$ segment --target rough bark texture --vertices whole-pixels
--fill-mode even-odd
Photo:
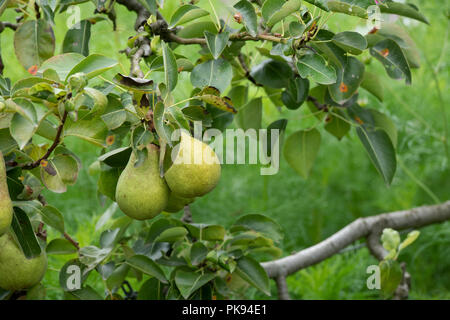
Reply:
[[[332,256],[355,241],[364,237],[368,238],[368,245],[371,251],[379,259],[383,257],[384,253],[379,242],[379,236],[381,231],[385,228],[392,228],[398,230],[423,227],[432,224],[443,222],[450,219],[450,200],[440,205],[418,207],[410,210],[400,211],[362,218],[358,219],[323,241],[313,246],[286,257],[262,264],[264,268],[270,277],[275,279],[280,276],[287,276],[307,267],[318,263]]]

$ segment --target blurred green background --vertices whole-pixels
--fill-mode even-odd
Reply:
[[[365,92],[360,92],[361,100],[369,106],[388,114],[394,121],[399,132],[398,158],[399,164],[392,186],[387,187],[370,162],[354,131],[340,142],[322,129],[323,137],[318,159],[308,180],[301,179],[282,159],[279,173],[272,176],[261,176],[259,166],[239,165],[224,165],[222,178],[216,190],[191,205],[195,222],[219,223],[229,227],[240,215],[252,213],[266,214],[276,220],[284,228],[285,238],[281,245],[285,255],[310,246],[326,238],[356,218],[450,200],[450,173],[443,142],[445,117],[442,109],[449,113],[448,72],[448,35],[449,27],[447,13],[441,1],[413,1],[430,20],[430,26],[399,18],[397,23],[404,24],[419,47],[422,65],[420,69],[413,70],[413,85],[405,86],[404,82],[389,79],[378,62],[368,67],[380,75],[385,86],[385,100],[382,104]],[[366,267],[378,262],[362,247],[338,255],[289,277],[287,282],[293,299],[380,299],[379,293],[366,288]],[[400,261],[405,261],[412,280],[411,298],[428,299],[450,299],[450,222],[422,229],[420,238],[400,256]],[[100,155],[100,149],[80,140],[68,139],[64,142],[81,158],[83,165],[77,184],[69,188],[65,194],[44,193],[48,201],[63,212],[69,232],[83,246],[98,242],[99,233],[95,231],[95,223],[110,204],[100,204],[97,198],[97,177],[88,175],[88,167]],[[133,34],[135,14],[119,6],[117,31],[113,31],[111,22],[100,22],[93,26],[89,52],[103,54],[120,60],[120,65],[104,76],[109,79],[117,72],[128,73],[129,64],[125,56],[118,51],[126,47],[127,38]],[[263,122],[265,126],[281,116],[289,119],[287,134],[311,125],[313,119],[302,120],[309,112],[305,106],[293,112],[283,107],[280,112],[265,98]],[[27,75],[14,56],[13,31],[5,30],[1,36],[2,55],[6,65],[5,75],[15,81]],[[50,268],[45,281],[49,298],[62,298],[62,293],[58,288],[58,273],[61,267],[70,257],[50,257]],[[365,21],[336,13],[328,22],[329,28],[335,32],[364,27]],[[62,41],[67,30],[67,14],[57,16],[55,31],[57,53],[61,52]],[[175,94],[178,101],[186,98],[192,88],[184,72]],[[166,1],[163,13],[168,18],[179,5],[179,1]],[[90,3],[81,5],[83,18],[93,16],[94,6]],[[178,47],[177,52],[187,55],[198,52],[198,45],[187,48]],[[251,289],[241,298],[266,298]],[[15,13],[8,9],[2,18],[14,22]],[[227,19],[227,11],[219,5],[220,15]],[[209,9],[208,1],[201,0],[199,5]]]

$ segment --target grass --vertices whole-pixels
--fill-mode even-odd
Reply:
[[[197,200],[191,207],[195,221],[229,225],[241,215],[251,213],[260,213],[274,218],[284,228],[285,236],[281,246],[286,254],[312,245],[324,239],[355,219],[360,217],[434,203],[431,193],[441,201],[450,200],[450,184],[449,163],[445,153],[443,141],[445,124],[449,122],[442,111],[449,107],[447,44],[448,21],[435,1],[420,2],[420,8],[430,18],[431,26],[413,23],[408,26],[410,33],[419,45],[422,59],[422,68],[413,71],[413,84],[408,87],[387,77],[383,69],[375,62],[369,68],[381,75],[386,87],[385,101],[380,103],[363,91],[360,99],[367,101],[367,105],[386,113],[392,117],[399,131],[398,155],[404,165],[398,168],[392,185],[387,187],[374,169],[354,132],[339,142],[321,129],[323,137],[318,159],[308,180],[301,179],[282,159],[280,172],[273,176],[260,176],[258,166],[243,165],[239,166],[223,165],[223,177],[216,189],[207,196]],[[366,267],[376,263],[365,248],[337,255],[317,265],[301,271],[287,279],[292,298],[303,299],[379,299],[379,294],[366,288]],[[450,223],[422,228],[420,238],[399,257],[405,261],[412,276],[412,298],[431,299],[450,299],[450,248],[449,243]],[[98,241],[99,233],[95,232],[95,224],[108,205],[100,205],[97,198],[96,177],[88,175],[88,167],[99,154],[99,149],[79,140],[70,138],[64,142],[81,158],[83,165],[77,184],[69,188],[65,194],[45,193],[48,202],[60,209],[64,214],[68,231],[84,246]],[[110,78],[115,72],[128,70],[128,60],[117,52],[125,47],[128,36],[133,35],[132,24],[135,15],[122,8],[118,10],[118,31],[112,32],[110,22],[101,22],[94,26],[90,52],[102,53],[117,58],[121,65],[104,77]],[[308,114],[305,107],[293,112],[283,108],[280,113],[264,99],[264,121],[266,125],[276,118],[283,117],[289,119],[288,134],[302,127],[310,126],[313,120],[301,120],[302,114]],[[7,30],[2,35],[1,43],[3,58],[8,62],[4,73],[14,81],[27,75],[13,54],[12,31]],[[49,298],[62,297],[58,286],[58,273],[61,267],[70,257],[50,257],[50,269],[45,278]],[[328,23],[340,30],[363,25],[358,20],[336,14]],[[59,51],[65,32],[65,16],[58,17],[55,35]],[[182,100],[191,88],[186,78],[179,81],[175,99]],[[83,4],[82,17],[90,17],[93,6]],[[246,295],[247,298],[266,298],[251,289]],[[12,22],[13,14],[8,12],[4,15]],[[173,0],[165,11],[173,10]],[[100,279],[90,279],[90,283],[100,282]],[[209,6],[207,1],[200,1],[201,5]],[[197,51],[189,47],[189,52]],[[432,68],[438,68],[435,74]]]

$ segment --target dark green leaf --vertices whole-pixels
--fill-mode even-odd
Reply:
[[[63,44],[63,53],[73,52],[81,54],[85,56],[89,56],[89,43],[91,35],[91,22],[88,20],[83,20],[78,23],[74,25],[71,29],[68,30],[65,36]]]

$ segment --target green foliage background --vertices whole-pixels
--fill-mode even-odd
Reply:
[[[450,172],[442,141],[437,138],[444,136],[444,120],[442,106],[448,110],[449,101],[448,80],[449,75],[448,44],[449,21],[441,1],[428,1],[414,1],[431,22],[430,26],[408,21],[408,31],[419,47],[422,64],[421,69],[414,69],[412,86],[405,87],[402,81],[396,82],[389,80],[381,65],[375,64],[386,85],[385,100],[382,104],[365,92],[360,92],[362,100],[366,99],[368,105],[385,113],[394,119],[399,132],[399,157],[401,164],[391,186],[387,188],[368,158],[354,132],[340,142],[330,135],[324,139],[316,163],[308,180],[301,179],[282,159],[280,172],[273,176],[260,176],[258,166],[224,165],[221,182],[211,194],[196,201],[191,207],[195,221],[229,225],[241,215],[251,213],[261,213],[274,218],[285,230],[284,254],[313,245],[359,217],[435,203],[426,187],[442,202],[450,198]],[[288,285],[293,299],[379,299],[379,293],[366,288],[366,267],[377,262],[364,247],[340,254],[316,266],[303,270],[288,278]],[[412,276],[411,298],[450,299],[450,222],[423,229],[419,240],[399,258],[405,261]],[[97,157],[99,150],[85,142],[68,139],[67,142],[84,163],[78,181],[63,194],[56,194],[46,191],[45,198],[64,213],[69,232],[84,246],[98,241],[99,232],[95,232],[96,223],[109,204],[101,205],[97,199],[96,178],[88,175],[88,167]],[[105,74],[109,79],[118,71],[127,73],[129,62],[119,51],[125,47],[128,36],[133,35],[134,14],[119,6],[118,15],[118,30],[113,32],[111,22],[100,22],[93,27],[90,52],[103,54],[119,60],[121,65]],[[12,30],[6,30],[1,36],[1,49],[4,60],[8,62],[4,74],[14,82],[28,73],[21,67],[14,54]],[[70,257],[50,256],[49,270],[44,281],[48,298],[61,298],[58,281],[59,270]],[[349,30],[365,21],[337,14],[329,22],[335,32]],[[301,116],[308,113],[306,106],[296,111],[282,110],[282,116],[304,128],[312,125],[306,120],[300,121]],[[65,25],[67,14],[57,15],[55,33],[58,53],[67,29]],[[174,97],[182,99],[192,89],[186,75],[182,75]],[[264,124],[268,125],[279,116],[268,100],[264,99]],[[82,18],[90,17],[94,6],[86,3],[82,8]],[[267,298],[251,288],[243,298]],[[177,1],[169,1],[162,12],[173,12]],[[102,280],[92,275],[89,281],[93,287]],[[187,50],[195,54],[196,48],[177,48],[187,56]],[[13,12],[6,12],[3,18],[13,22]],[[207,1],[200,1],[199,6],[208,6]],[[435,80],[432,69],[437,71]]]

